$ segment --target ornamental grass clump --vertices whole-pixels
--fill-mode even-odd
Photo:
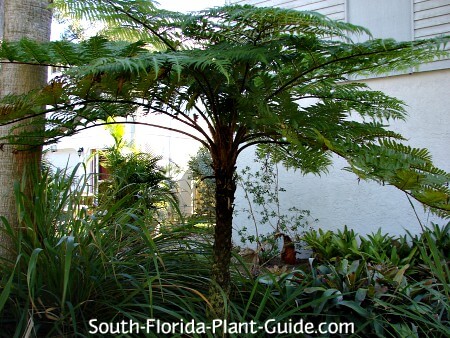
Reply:
[[[45,170],[33,183],[32,199],[28,199],[20,185],[16,183],[16,197],[19,209],[20,232],[13,231],[3,217],[4,234],[13,239],[16,261],[3,261],[1,265],[0,323],[2,336],[9,337],[31,333],[41,337],[60,335],[64,336],[85,335],[89,330],[89,319],[108,322],[126,319],[142,321],[149,316],[175,320],[189,313],[189,318],[205,319],[201,316],[207,306],[206,292],[209,281],[208,276],[205,241],[192,242],[194,228],[177,230],[162,229],[157,234],[152,223],[143,223],[142,213],[131,204],[129,195],[102,208],[87,209],[82,203],[87,180],[76,176],[77,168],[72,172],[58,170],[54,173]],[[203,235],[196,233],[195,238]]]

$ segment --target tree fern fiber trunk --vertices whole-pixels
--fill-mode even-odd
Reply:
[[[232,229],[233,209],[236,187],[235,177],[237,152],[231,148],[232,143],[232,133],[227,131],[222,133],[217,144],[218,153],[212,152],[212,157],[216,183],[215,202],[216,221],[214,233],[213,258],[213,262],[211,274],[212,282],[209,295],[212,308],[209,317],[213,318],[226,319],[227,315],[226,310],[226,304],[230,291],[230,267],[232,247]],[[227,139],[227,135],[231,137]]]
[[[49,0],[3,0],[3,23],[3,41],[16,41],[25,37],[39,41],[46,41],[50,40],[51,12],[48,8]],[[19,146],[7,145],[2,139],[0,150],[0,215],[6,218],[13,228],[17,228],[18,222],[14,193],[14,182],[22,178],[27,167],[38,169],[42,153],[42,147]],[[47,80],[47,67],[4,63],[0,67],[0,98],[10,94],[20,94],[44,86]],[[13,258],[15,254],[11,244],[6,236],[0,231],[0,258]],[[26,126],[18,124],[0,126],[0,138],[8,135],[19,128],[42,128],[43,122],[40,127]],[[32,122],[40,122],[35,120]]]

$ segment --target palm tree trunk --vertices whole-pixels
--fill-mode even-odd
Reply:
[[[3,41],[16,41],[25,37],[39,41],[50,41],[51,11],[48,7],[50,0],[0,0],[3,4],[3,27]],[[38,170],[42,152],[42,147],[22,147],[18,148],[7,144],[2,144],[0,148],[0,216],[4,216],[14,229],[18,224],[14,193],[14,181],[21,179],[28,164],[34,164],[33,168]],[[47,80],[47,67],[13,64],[2,64],[0,72],[0,98],[10,94],[20,94],[44,86]],[[0,231],[0,258],[10,259],[14,257],[13,248],[8,238]],[[16,124],[14,125],[0,126],[0,138],[5,137],[18,128],[34,128]],[[43,120],[39,128],[43,127]],[[4,225],[0,222],[0,227]]]

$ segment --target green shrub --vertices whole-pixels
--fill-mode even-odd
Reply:
[[[32,200],[27,199],[17,184],[16,191],[20,217],[20,231],[12,230],[5,218],[5,234],[13,239],[17,259],[15,263],[6,262],[1,265],[0,323],[2,336],[22,335],[29,331],[40,337],[82,335],[88,332],[88,320],[92,318],[108,322],[128,318],[138,321],[151,316],[173,320],[187,313],[205,313],[206,300],[198,295],[206,294],[208,285],[208,271],[202,241],[192,241],[192,229],[187,233],[182,230],[161,229],[158,234],[148,223],[143,223],[136,213],[137,209],[125,206],[130,205],[129,196],[108,204],[108,208],[89,211],[80,206],[85,180],[75,178],[75,169],[68,177],[64,171],[58,171],[53,175],[47,171],[34,181]]]
[[[414,236],[408,241],[406,237],[395,238],[379,231],[366,237],[360,236],[361,244],[355,246],[355,234],[347,229],[334,233],[330,231],[312,231],[306,234],[304,239],[316,254],[317,266],[311,266],[311,273],[300,277],[301,285],[309,284],[300,297],[302,305],[322,297],[322,302],[310,306],[309,310],[315,321],[331,320],[355,322],[358,329],[356,336],[374,335],[381,337],[447,337],[450,333],[450,315],[449,293],[450,281],[448,247],[449,224],[443,227],[433,225],[430,229],[426,229],[420,237]],[[350,260],[356,256],[360,258],[355,260]]]
[[[339,258],[356,259],[360,258],[361,254],[359,250],[357,239],[357,234],[352,230],[350,230],[345,225],[343,231],[339,230],[335,233],[331,231],[325,231],[321,229],[317,231],[313,229],[305,233],[302,237],[309,247],[313,249],[315,257],[323,261],[328,261]]]
[[[63,171],[52,173],[45,171],[35,181],[31,200],[26,198],[19,184],[15,184],[19,211],[20,231],[12,230],[3,217],[5,234],[13,239],[16,252],[16,262],[3,261],[0,267],[0,336],[8,337],[32,335],[40,337],[69,336],[89,336],[89,319],[118,323],[123,319],[143,323],[150,317],[167,322],[194,320],[199,323],[207,323],[211,244],[209,230],[189,224],[161,227],[158,231],[140,213],[139,204],[130,203],[128,196],[109,204],[107,209],[86,210],[80,205],[85,181]],[[277,323],[300,320],[317,324],[321,322],[354,322],[357,330],[354,337],[447,337],[449,333],[449,280],[448,256],[446,251],[448,227],[438,229],[433,227],[408,243],[402,239],[394,239],[379,232],[364,239],[359,247],[355,247],[356,234],[348,229],[335,233],[321,231],[309,234],[309,244],[322,255],[311,261],[309,269],[295,270],[282,269],[254,278],[237,255],[232,272],[232,289],[226,308],[229,321],[244,322],[254,321],[261,323],[271,318]],[[398,241],[398,264],[394,264],[392,249],[386,243]],[[403,260],[406,256],[406,245],[414,251],[414,259]],[[381,249],[377,256],[369,248],[371,244]],[[263,332],[251,336],[265,336]]]
[[[155,216],[155,210],[160,214],[160,220],[167,220],[169,216],[168,210],[170,209],[177,211],[178,207],[178,201],[173,193],[174,189],[174,182],[168,177],[163,169],[158,164],[160,158],[149,153],[133,153],[123,154],[120,147],[114,146],[101,152],[102,158],[101,164],[108,170],[108,173],[99,184],[99,192],[98,196],[99,204],[103,204],[103,208],[107,208],[109,203],[115,203],[121,201],[123,208],[135,207],[136,211],[142,212],[145,210],[152,209],[152,216]]]

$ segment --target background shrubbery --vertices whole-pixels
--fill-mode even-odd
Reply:
[[[183,224],[161,226],[159,230],[147,218],[137,217],[141,203],[132,204],[129,196],[107,203],[108,207],[88,210],[80,205],[85,182],[69,173],[45,171],[34,184],[32,200],[26,198],[19,185],[15,186],[22,230],[17,234],[7,227],[6,233],[13,238],[17,252],[16,261],[1,263],[0,325],[2,337],[24,336],[89,336],[88,321],[93,318],[108,322],[118,322],[124,319],[145,322],[148,317],[170,322],[194,319],[199,322],[207,322],[208,296],[211,250],[210,229]],[[228,307],[230,320],[241,322],[253,320],[262,322],[272,318],[279,322],[286,322],[290,319],[315,322],[355,322],[357,331],[354,336],[405,337],[447,337],[449,332],[449,279],[448,257],[450,224],[442,228],[436,225],[417,237],[393,238],[380,232],[357,239],[357,234],[345,228],[336,233],[311,230],[302,237],[313,248],[315,257],[292,269],[267,271],[254,278],[237,255],[233,268],[233,287]]]

